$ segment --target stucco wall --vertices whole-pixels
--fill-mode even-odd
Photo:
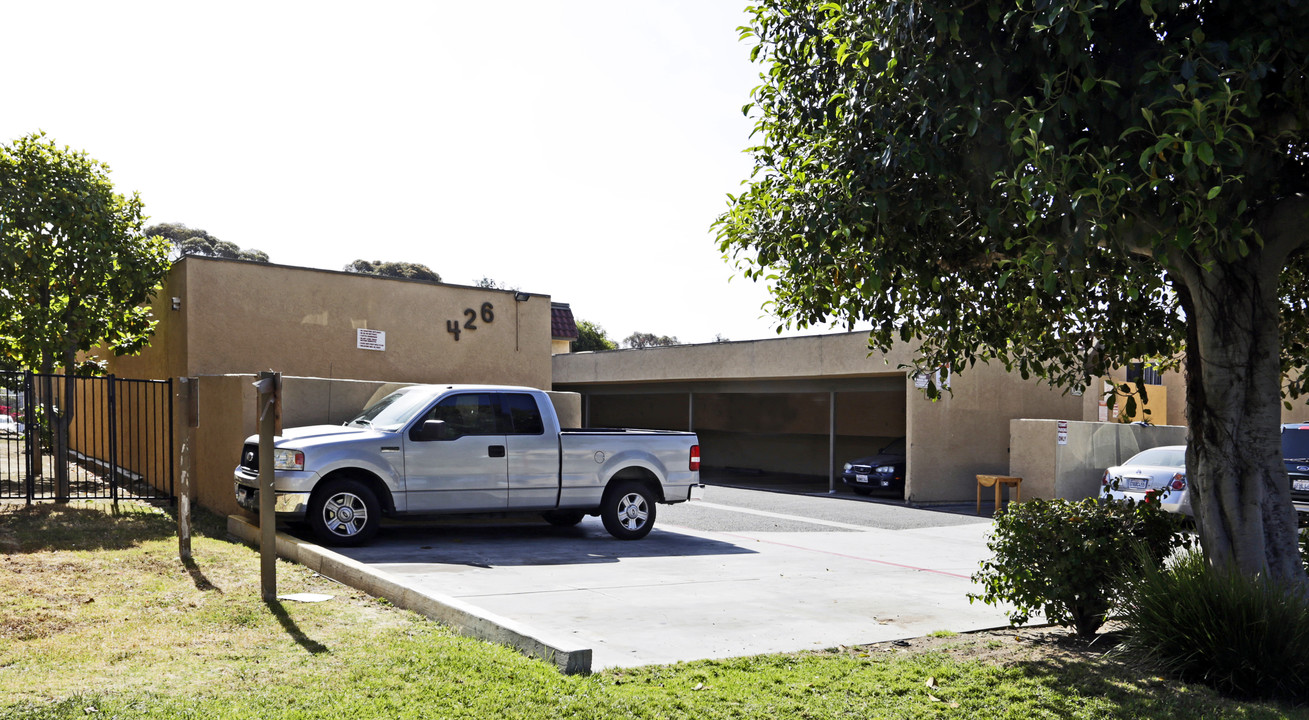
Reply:
[[[1023,498],[1061,498],[1077,500],[1098,495],[1104,469],[1121,463],[1142,450],[1163,445],[1186,444],[1186,428],[1179,426],[1145,426],[1129,424],[1090,422],[1067,422],[1066,444],[1059,444],[1059,423],[1055,420],[1016,419],[1009,423],[1011,456],[1008,474],[1023,478],[1022,493]]]
[[[489,383],[548,388],[551,382],[550,298],[543,295],[527,295],[527,301],[516,302],[513,292],[439,284],[267,264],[190,257],[175,264],[153,307],[159,326],[150,346],[139,357],[114,359],[110,370],[121,376],[155,378],[255,372],[272,369],[289,376],[370,379],[410,382]],[[385,350],[360,349],[357,332],[360,328],[385,332]],[[172,297],[178,297],[181,307],[172,310]]]
[[[677,380],[754,380],[815,377],[864,377],[882,375],[904,375],[897,366],[910,360],[911,352],[898,348],[891,353],[869,355],[866,332],[815,336],[600,352],[573,353],[553,356],[553,382],[558,385],[643,382]]]
[[[907,417],[910,438],[906,500],[919,503],[954,502],[975,498],[977,474],[1007,474],[1010,466],[1008,421],[1015,418],[1077,418],[1082,412],[1082,399],[1052,388],[1036,380],[1025,381],[997,364],[979,364],[964,373],[950,378],[951,392],[933,403],[907,379],[909,399]]]

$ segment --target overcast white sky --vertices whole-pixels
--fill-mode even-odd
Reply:
[[[765,289],[742,278],[720,257],[710,225],[749,174],[750,121],[740,113],[760,75],[736,29],[746,22],[745,0],[563,0],[316,2],[9,2],[4,3],[6,75],[0,143],[36,130],[109,164],[119,192],[139,192],[152,222],[180,222],[269,255],[277,263],[339,270],[355,259],[410,261],[429,265],[447,282],[471,285],[483,277],[571,304],[576,317],[601,324],[615,341],[637,331],[676,336],[685,343],[774,337],[777,322],[764,316]]]

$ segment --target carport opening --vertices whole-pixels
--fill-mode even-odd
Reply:
[[[906,390],[902,381],[884,390],[823,392],[698,392],[598,395],[588,397],[588,425],[595,427],[638,427],[678,430],[693,429],[700,437],[702,463],[701,478],[706,484],[820,494],[829,492],[829,464],[833,462],[838,494],[854,494],[840,479],[843,467],[849,460],[874,455],[906,434]],[[887,490],[875,489],[868,497],[903,501],[903,486]],[[833,453],[831,402],[835,396],[835,440]]]

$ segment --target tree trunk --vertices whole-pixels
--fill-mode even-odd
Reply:
[[[1280,430],[1281,384],[1278,286],[1279,263],[1266,262],[1258,250],[1234,263],[1213,263],[1207,270],[1194,266],[1173,275],[1188,322],[1186,371],[1188,438],[1187,463],[1191,498],[1203,547],[1210,562],[1219,567],[1234,567],[1247,577],[1267,577],[1296,586],[1300,592],[1309,593],[1309,580],[1302,569],[1298,545],[1296,513],[1290,499],[1290,483],[1282,460]]]
[[[75,373],[76,361],[76,350],[66,350],[63,359],[64,371],[62,401],[60,412],[52,420],[54,435],[54,449],[56,492],[58,501],[67,501],[71,494],[71,486],[69,468],[71,425],[75,411],[76,377]]]

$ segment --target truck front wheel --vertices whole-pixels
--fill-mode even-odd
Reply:
[[[655,499],[647,487],[639,482],[626,481],[618,484],[607,493],[602,503],[600,515],[606,530],[615,537],[622,540],[637,540],[645,537],[652,529],[656,516]]]
[[[349,478],[339,478],[328,482],[311,497],[308,510],[308,520],[316,536],[323,544],[337,546],[351,546],[363,544],[371,539],[379,530],[381,518],[380,504],[372,490],[365,483]]]

